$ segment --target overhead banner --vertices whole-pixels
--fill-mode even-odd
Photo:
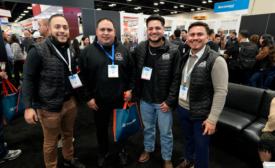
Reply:
[[[8,24],[9,20],[8,22],[8,18],[4,17],[1,17],[0,23],[3,24]]]
[[[44,11],[50,7],[52,7],[50,5],[46,5],[32,4],[33,17],[34,16],[36,16],[40,14]]]
[[[2,9],[0,9],[0,16],[7,17],[11,17],[11,13],[10,10]]]
[[[249,6],[250,0],[237,0],[233,1],[229,1],[220,3],[215,3],[214,9],[214,13],[218,14],[229,15],[243,15],[248,13]]]

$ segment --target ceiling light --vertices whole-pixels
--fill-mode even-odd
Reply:
[[[155,6],[159,5],[157,4],[159,3],[154,3]]]
[[[21,15],[25,16],[23,15],[26,15],[22,13]]]
[[[208,2],[204,1],[202,1],[203,4],[204,2],[204,4]]]
[[[130,2],[133,0],[126,0]]]
[[[24,13],[29,13],[29,11],[24,11]]]
[[[165,4],[165,2],[160,2],[160,4]]]
[[[212,0],[208,0],[209,3],[212,3]]]
[[[195,9],[191,9],[191,11],[195,11]]]
[[[15,22],[17,23],[19,21],[16,20]]]
[[[96,10],[101,10],[101,8],[97,8]]]
[[[154,10],[154,12],[158,12],[158,10]]]
[[[140,7],[138,7],[138,9],[143,9]]]
[[[27,9],[32,9],[32,7],[27,7]]]
[[[197,10],[201,10],[201,8],[197,8]]]
[[[159,9],[155,10],[158,11],[159,11]]]
[[[174,14],[174,12],[171,12],[171,14]]]
[[[144,13],[138,13],[142,15]]]
[[[174,8],[178,8],[178,6],[174,6]]]
[[[24,16],[20,16],[17,18],[22,18]]]
[[[177,13],[177,11],[174,11],[174,13]]]
[[[113,7],[113,4],[109,4],[109,7]]]
[[[133,9],[137,10],[140,8],[137,7]]]
[[[180,5],[180,7],[184,7],[184,5]]]
[[[120,13],[125,13],[125,11],[120,11]]]
[[[116,6],[116,4],[111,4],[114,6]]]

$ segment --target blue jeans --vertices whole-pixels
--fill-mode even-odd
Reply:
[[[7,147],[4,146],[4,142],[3,131],[4,126],[3,119],[2,105],[2,101],[0,98],[0,159],[5,158],[3,157],[7,156],[8,152],[9,152],[7,148]]]
[[[267,71],[258,71],[260,72],[255,72],[249,80],[249,85],[253,87],[262,88],[263,86],[263,81],[264,75],[265,75],[269,72]]]
[[[210,137],[212,136],[206,135],[202,135],[204,131],[202,127],[202,122],[203,124],[204,120],[191,120],[190,117],[190,111],[178,105],[178,115],[185,137],[185,152],[184,156],[186,160],[187,160],[191,163],[193,163],[195,159],[194,155],[196,151],[196,163],[195,167],[198,168],[208,168],[209,166],[209,149]]]
[[[261,88],[265,89],[269,89],[270,86],[272,82],[275,77],[275,65],[271,66],[271,69],[267,72],[267,76],[265,82],[264,81],[264,86]]]
[[[163,160],[171,160],[173,145],[172,122],[173,124],[172,115],[172,109],[168,112],[164,113],[160,110],[159,105],[161,104],[153,104],[147,103],[141,99],[140,104],[140,110],[142,119],[144,126],[145,127],[143,132],[144,136],[144,141],[145,151],[149,152],[153,152],[155,147],[156,122],[156,118],[158,118],[158,124],[160,132],[161,146],[161,151]]]

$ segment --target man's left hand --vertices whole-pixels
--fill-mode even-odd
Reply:
[[[171,108],[168,106],[167,106],[165,102],[164,102],[160,104],[160,110],[165,113],[165,112],[169,112]]]
[[[206,126],[205,127],[203,135],[208,135],[206,134],[211,135],[215,133],[216,125],[217,124],[213,124],[211,123],[206,120],[206,121],[203,122],[202,126]]]
[[[130,101],[132,97],[132,93],[129,91],[126,92],[126,97],[124,98],[124,102],[125,101],[129,102]]]

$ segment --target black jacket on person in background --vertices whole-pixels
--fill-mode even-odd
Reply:
[[[154,69],[154,84],[155,85],[154,96],[155,101],[160,102],[165,102],[169,107],[173,107],[177,103],[178,99],[178,94],[180,86],[180,62],[181,58],[180,54],[178,50],[178,46],[171,43],[163,37],[164,43],[157,51],[156,60],[152,68]],[[132,53],[136,61],[137,67],[136,83],[135,92],[137,96],[142,98],[142,91],[143,91],[141,78],[142,70],[144,66],[145,62],[145,57],[148,56],[147,51],[149,43],[149,40],[139,43]],[[169,55],[167,60],[166,58],[167,55]],[[156,95],[161,95],[159,96]]]
[[[171,42],[171,43],[179,46],[178,49],[180,53],[181,56],[183,56],[184,43],[183,42],[179,37],[177,37],[172,41]]]
[[[220,46],[213,41],[208,41],[206,44],[213,50],[217,52],[219,52],[220,47],[218,47]]]
[[[31,39],[33,38],[27,37],[26,37],[22,42],[23,46],[24,44],[25,50],[28,54],[29,49],[28,46],[33,40]]]
[[[119,66],[119,78],[108,78],[108,65],[112,65],[112,61],[101,47],[97,42],[97,36],[93,43],[89,45],[82,51],[78,62],[80,70],[79,76],[82,82],[83,86],[79,88],[79,93],[82,98],[87,102],[94,98],[96,99],[97,104],[103,104],[107,105],[115,104],[119,102],[123,101],[123,96],[125,91],[132,90],[135,88],[135,63],[133,58],[128,48],[123,45],[115,38],[114,46],[115,46],[115,59],[114,64]],[[105,50],[112,56],[112,47],[104,47]]]
[[[228,49],[232,46],[238,44],[238,39],[237,38],[233,39],[230,38],[227,43],[226,42],[225,49],[229,50]]]

